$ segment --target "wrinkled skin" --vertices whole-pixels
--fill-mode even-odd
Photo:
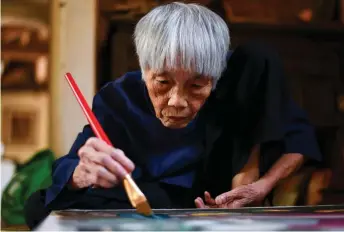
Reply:
[[[266,197],[267,192],[263,185],[261,185],[257,182],[252,184],[244,185],[240,186],[232,190],[219,195],[215,199],[211,196],[209,192],[205,192],[204,196],[205,202],[199,197],[195,199],[195,204],[197,208],[238,208],[246,206],[250,206],[262,201]]]
[[[134,170],[135,166],[132,161],[125,156],[124,152],[119,149],[116,149],[109,145],[101,139],[94,137],[90,137],[87,141],[79,150],[78,153],[80,160],[71,178],[70,187],[74,189],[80,189],[88,187],[92,185],[105,188],[110,188],[119,185],[124,178],[127,173],[130,173]]]
[[[178,69],[180,70],[172,70],[159,73],[149,70],[145,70],[144,77],[149,96],[154,108],[156,116],[161,122],[165,126],[169,128],[182,128],[187,126],[196,116],[210,94],[212,89],[212,82],[210,78],[201,75]]]
[[[207,191],[205,194],[205,202],[199,197],[195,199],[195,205],[199,208],[238,208],[246,206],[256,206],[260,204],[271,190],[274,188],[279,181],[286,178],[300,168],[304,161],[304,156],[299,153],[291,153],[283,154],[281,158],[274,164],[264,176],[257,180],[258,177],[256,171],[252,171],[258,168],[255,156],[257,158],[259,153],[253,152],[247,167],[243,169],[243,172],[239,173],[237,180],[233,180],[233,190],[224,193],[218,196],[214,200]]]

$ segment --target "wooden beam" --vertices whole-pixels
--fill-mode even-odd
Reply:
[[[48,53],[49,51],[49,45],[47,44],[29,43],[28,45],[24,46],[14,43],[8,44],[1,43],[2,53],[6,53],[7,51],[11,52],[16,51],[14,52],[31,53]]]
[[[1,59],[4,60],[15,60],[30,61],[34,61],[38,59],[39,57],[48,55],[46,54],[48,53],[32,52],[27,52],[12,50],[5,50],[7,51],[2,50]]]

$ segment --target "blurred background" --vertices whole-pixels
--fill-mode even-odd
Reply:
[[[135,24],[151,8],[171,1],[135,0],[1,0],[1,152],[2,156],[1,169],[1,220],[2,226],[15,225],[24,225],[23,212],[24,202],[31,193],[50,184],[51,163],[57,158],[67,153],[77,134],[87,122],[64,78],[65,72],[71,72],[90,105],[95,92],[107,82],[116,79],[126,72],[139,69],[132,39],[132,35]],[[260,39],[273,46],[279,53],[284,62],[286,74],[295,100],[308,113],[311,123],[315,126],[320,147],[325,157],[324,162],[306,168],[284,182],[276,192],[274,199],[274,205],[306,205],[343,203],[344,181],[340,180],[344,172],[344,0],[202,0],[185,2],[197,2],[207,6],[216,12],[227,21],[230,29],[233,49],[239,44],[252,39]]]

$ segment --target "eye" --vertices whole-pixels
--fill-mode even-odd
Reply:
[[[169,81],[167,80],[155,80],[160,84],[161,84],[165,85],[169,83]]]
[[[191,87],[197,89],[204,87],[203,86],[199,84],[192,84]]]

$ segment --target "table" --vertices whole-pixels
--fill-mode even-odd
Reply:
[[[76,210],[54,211],[37,229],[37,231],[47,231],[51,230],[58,231],[112,231],[207,231],[241,231],[245,230],[264,231],[288,231],[295,230],[332,231],[330,230],[344,231],[344,205],[321,206],[311,207],[307,206],[299,207],[262,207],[234,209],[166,209],[154,210],[155,214],[158,219],[146,218],[143,216],[136,214],[134,210]]]

